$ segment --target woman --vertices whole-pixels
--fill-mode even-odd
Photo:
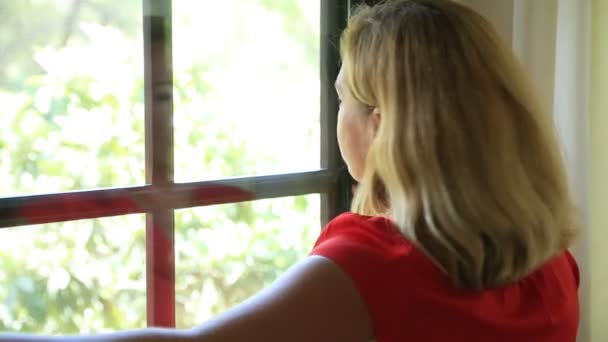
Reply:
[[[575,342],[579,317],[577,292],[579,271],[568,249],[575,234],[574,210],[550,117],[540,109],[512,52],[503,44],[490,24],[471,10],[454,2],[437,0],[393,0],[371,7],[360,7],[350,19],[341,41],[343,65],[335,85],[341,101],[338,117],[339,147],[353,177],[359,182],[353,203],[353,212],[336,217],[324,230],[311,254],[268,289],[212,321],[190,330],[149,329],[97,336],[55,337],[3,335],[1,341],[332,341],[530,341]]]

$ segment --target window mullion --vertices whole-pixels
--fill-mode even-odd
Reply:
[[[351,198],[351,188],[352,182],[338,149],[336,132],[337,124],[338,101],[334,86],[334,82],[338,74],[340,66],[340,58],[338,48],[340,35],[346,24],[350,4],[350,0],[338,0],[332,1],[320,0],[321,12],[320,64],[321,94],[321,113],[320,117],[321,129],[321,168],[330,170],[336,177],[333,183],[321,197],[321,223],[324,227],[332,218],[345,211],[349,210]]]
[[[154,188],[172,188],[174,171],[173,160],[173,113],[172,92],[173,86],[172,63],[172,29],[171,0],[144,0],[144,28],[145,108],[146,182]],[[174,213],[172,209],[156,209],[149,211],[147,216],[146,235],[147,319],[149,326],[175,327],[175,286],[174,237]]]

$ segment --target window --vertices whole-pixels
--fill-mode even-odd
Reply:
[[[46,333],[106,331],[146,326],[191,326],[233,305],[267,285],[296,260],[305,255],[325,222],[348,208],[351,181],[340,158],[335,137],[337,101],[332,84],[338,70],[337,39],[346,19],[350,1],[268,0],[228,0],[208,2],[189,0],[148,0],[138,1],[102,0],[41,0],[0,3],[0,49],[0,100],[3,104],[0,144],[0,274],[0,330]]]

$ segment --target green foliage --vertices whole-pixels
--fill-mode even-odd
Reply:
[[[35,193],[142,184],[144,180],[144,96],[140,1],[114,0],[25,0],[0,2],[0,86],[1,120],[0,131],[0,194]],[[146,326],[145,260],[145,215],[127,216],[4,229],[0,231],[0,330],[45,333],[89,333]],[[252,139],[250,121],[221,117],[214,102],[226,92],[217,79],[244,53],[243,46],[266,39],[248,32],[254,23],[278,16],[278,26],[268,27],[266,32],[283,31],[275,43],[296,50],[297,60],[282,54],[281,65],[268,65],[282,73],[275,88],[284,88],[306,80],[318,81],[318,25],[309,1],[228,0],[216,3],[238,13],[238,21],[246,23],[225,35],[229,40],[199,42],[199,37],[216,33],[196,30],[196,17],[179,17],[186,11],[178,6],[204,6],[195,1],[174,0],[176,35],[174,98],[176,113],[176,171],[184,179],[200,179],[269,172],[283,161]],[[284,270],[307,253],[319,229],[319,195],[312,195],[176,211],[176,315],[180,327],[192,326],[237,303],[269,284]],[[301,150],[294,152],[297,160],[314,159],[319,143],[310,139],[319,122],[295,115],[281,122],[293,122],[298,131],[292,138],[304,137]],[[198,49],[180,48],[179,39]],[[261,107],[251,111],[263,116],[268,109]],[[307,98],[319,100],[314,90]],[[281,144],[269,139],[269,146]],[[310,103],[313,112],[318,104]]]

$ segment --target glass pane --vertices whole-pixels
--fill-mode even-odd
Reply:
[[[300,196],[181,210],[176,212],[176,314],[177,326],[181,328],[192,327],[235,305],[269,285],[290,266],[308,254],[320,232],[320,195]]]
[[[119,217],[0,229],[0,319],[0,331],[27,332],[51,334],[87,333],[146,327],[145,240],[145,224],[144,215],[130,215]]]
[[[103,0],[74,1],[58,0],[14,1],[0,1],[0,100],[2,106],[0,132],[0,194],[5,195],[50,192],[111,186],[131,185],[144,182],[144,172],[142,19],[141,1]]]
[[[176,180],[180,182],[259,174],[273,174],[297,171],[316,170],[320,168],[320,126],[319,122],[320,100],[319,58],[320,2],[313,0],[224,0],[220,1],[174,0],[173,4],[175,165]]]

